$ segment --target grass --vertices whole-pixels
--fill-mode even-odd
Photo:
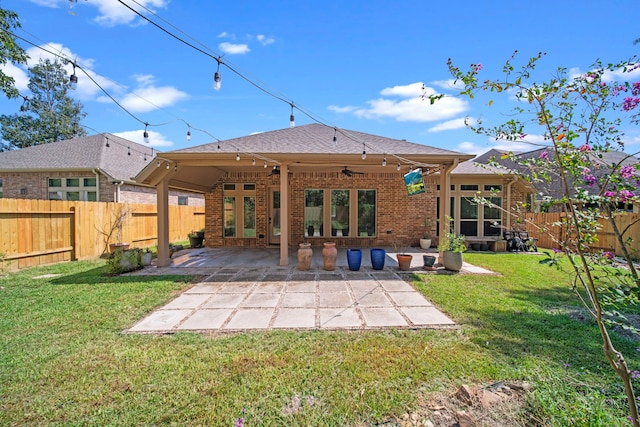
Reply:
[[[192,333],[169,335],[124,335],[120,332],[189,286],[189,277],[106,277],[103,262],[74,262],[12,273],[0,278],[0,425],[202,425],[231,426],[242,416],[245,426],[313,425],[328,426],[375,424],[415,406],[418,392],[450,392],[462,384],[487,384],[500,380],[526,380],[533,384],[524,415],[528,425],[577,425],[608,426],[627,425],[623,391],[602,355],[598,331],[592,323],[576,321],[569,314],[580,307],[561,272],[537,265],[537,257],[511,254],[465,254],[466,261],[500,272],[500,276],[416,275],[415,286],[462,326],[459,331],[403,330],[355,332],[281,331],[212,336]],[[640,343],[614,335],[615,343],[628,357],[631,369],[640,369]],[[56,277],[35,278],[46,274],[62,274]]]

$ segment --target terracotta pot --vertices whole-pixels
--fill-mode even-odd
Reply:
[[[322,250],[323,262],[324,269],[328,271],[334,271],[335,267],[337,255],[337,249],[335,246],[335,242],[326,242],[322,245],[324,246]]]
[[[297,256],[298,256],[298,267],[300,271],[305,271],[310,269],[313,252],[312,248],[310,243],[300,243]]]
[[[411,267],[412,255],[406,254],[397,254],[396,256],[397,258],[399,270],[405,271],[410,270]]]

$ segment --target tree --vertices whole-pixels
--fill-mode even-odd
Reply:
[[[25,64],[28,57],[25,51],[17,44],[13,35],[12,31],[20,27],[17,14],[13,11],[0,8],[0,65],[4,65],[9,62],[19,64]],[[0,90],[9,98],[15,98],[19,96],[18,92],[14,85],[15,82],[13,78],[7,75],[0,68]]]
[[[539,156],[524,161],[512,152],[504,157],[526,168],[521,177],[535,184],[555,178],[562,191],[561,201],[567,212],[562,224],[567,229],[556,253],[549,252],[542,262],[561,267],[559,253],[569,261],[571,276],[571,286],[597,324],[602,340],[604,355],[624,386],[632,425],[640,427],[640,420],[632,379],[640,376],[637,371],[631,372],[622,353],[615,348],[608,331],[611,325],[620,324],[631,327],[620,312],[640,304],[640,278],[633,261],[635,255],[630,249],[630,239],[618,228],[616,220],[620,204],[636,201],[640,183],[640,165],[634,155],[632,164],[621,162],[607,166],[607,173],[596,173],[595,169],[603,166],[598,160],[604,152],[623,149],[623,125],[638,125],[639,119],[637,109],[640,104],[640,81],[630,82],[631,72],[640,67],[635,59],[614,64],[594,63],[588,72],[574,77],[564,68],[557,69],[557,75],[542,83],[533,82],[537,62],[544,56],[541,52],[516,69],[514,65],[516,54],[504,64],[502,79],[479,79],[482,65],[473,63],[468,70],[462,71],[449,60],[448,67],[456,82],[463,85],[459,95],[474,99],[481,99],[489,109],[494,103],[492,97],[504,95],[515,98],[519,103],[508,122],[486,127],[482,121],[468,126],[477,133],[508,141],[526,141],[526,136],[542,133],[546,142]],[[614,261],[614,253],[593,250],[600,219],[609,221],[622,248],[623,265]],[[610,78],[616,74],[626,76],[626,81],[616,82]],[[432,104],[445,95],[429,96]],[[547,224],[536,224],[543,231]],[[479,203],[491,203],[480,198]]]
[[[67,95],[69,87],[69,78],[61,62],[45,59],[29,69],[30,82],[28,86],[32,94],[21,107],[22,113],[18,114],[0,116],[0,137],[4,140],[0,142],[0,151],[22,148],[72,138],[79,135],[85,135],[86,131],[80,126],[80,120],[87,115],[82,111],[83,105],[79,102],[75,101]]]

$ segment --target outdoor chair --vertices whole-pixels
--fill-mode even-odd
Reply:
[[[515,232],[504,232],[503,235],[504,238],[507,242],[507,250],[510,252],[517,251],[521,251],[525,252],[529,249],[526,244],[520,236],[520,233],[516,234]]]
[[[525,251],[530,251],[537,252],[537,240],[539,239],[531,238],[528,233],[529,232],[523,231],[519,232],[519,236],[522,241],[522,242],[525,247]]]

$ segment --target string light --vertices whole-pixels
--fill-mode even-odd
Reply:
[[[75,70],[76,66],[75,63],[72,63],[73,69],[73,73],[70,77],[69,81],[69,85],[70,89],[75,90],[77,89],[78,79],[78,78],[76,75]]]
[[[105,136],[106,142],[106,147],[109,148],[110,146],[109,140],[108,137]]]
[[[191,141],[191,137],[190,126],[188,126],[188,129],[186,135],[186,139],[187,141]]]
[[[397,167],[397,171],[400,171],[401,169],[400,161],[399,163],[398,161]]]
[[[362,159],[365,160],[366,158],[366,148],[364,142],[363,144]]]
[[[333,142],[334,145],[337,145],[337,128],[334,127],[334,131]]]
[[[145,129],[143,133],[143,139],[145,143],[149,143],[149,135],[147,130],[148,126],[148,123],[145,123]]]
[[[253,158],[252,161],[252,165],[255,166],[256,162],[255,158]]]
[[[266,168],[267,168],[267,163],[265,160],[263,167]]]
[[[170,169],[170,165],[169,162],[167,162],[166,167],[167,170]]]
[[[143,156],[143,161],[146,162],[147,161],[147,157],[145,152]]]
[[[127,147],[128,152],[127,153],[129,157],[131,155],[131,151],[130,147]]]
[[[240,157],[239,150],[236,155],[236,161],[239,161],[240,159]]]
[[[160,160],[157,160],[157,167],[159,168],[161,164]]]
[[[293,112],[294,105],[293,103],[289,104],[291,105],[290,124],[290,128],[296,127],[295,126],[295,118]]]
[[[217,69],[215,73],[214,74],[214,82],[213,86],[214,90],[219,90],[221,86],[221,76],[219,71],[221,62],[220,58],[218,57],[219,58],[215,58],[217,62]]]
[[[178,170],[178,166],[177,162],[174,166],[174,172],[177,172]]]
[[[384,168],[387,164],[386,154],[383,158],[382,165]]]

